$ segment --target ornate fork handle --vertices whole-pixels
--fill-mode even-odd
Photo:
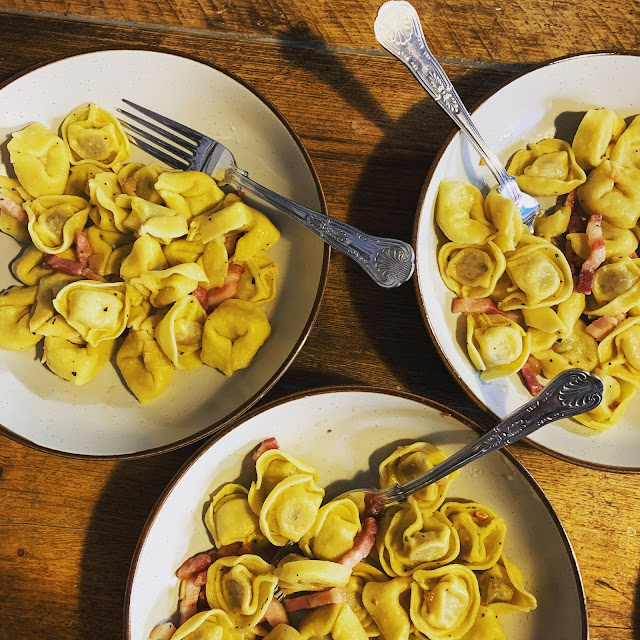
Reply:
[[[476,440],[467,445],[423,475],[401,486],[394,485],[387,503],[404,502],[411,495],[475,460],[491,452],[513,443],[527,436],[548,423],[592,410],[599,405],[603,397],[604,385],[598,376],[581,369],[571,369],[558,374],[538,395],[529,402],[513,412],[492,429]]]
[[[414,269],[415,256],[412,246],[400,240],[372,236],[352,226],[294,202],[266,188],[252,180],[241,169],[228,169],[223,181],[236,189],[247,193],[273,206],[294,218],[332,247],[355,260],[376,283],[385,288],[395,288],[410,279]]]
[[[482,138],[450,80],[427,45],[417,12],[411,4],[403,0],[391,0],[382,4],[374,25],[375,35],[380,43],[407,66],[421,85],[467,136],[480,155],[484,158],[489,168],[498,182],[508,188],[514,184],[514,179],[509,176],[497,156]]]

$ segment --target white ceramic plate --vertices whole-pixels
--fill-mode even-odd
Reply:
[[[91,382],[79,388],[49,372],[34,356],[34,351],[23,353],[0,351],[0,422],[8,435],[45,449],[69,454],[97,456],[135,455],[166,450],[207,435],[214,427],[221,426],[255,403],[280,377],[303,344],[318,311],[327,274],[329,250],[320,239],[283,214],[270,213],[282,236],[272,252],[280,267],[278,299],[266,309],[272,324],[272,334],[249,368],[229,378],[205,365],[194,371],[178,371],[166,392],[153,403],[141,406],[121,382],[115,368],[109,365]],[[85,102],[95,102],[113,112],[126,97],[217,138],[232,150],[240,167],[249,171],[251,177],[283,195],[317,209],[325,207],[321,190],[307,155],[297,137],[278,113],[250,88],[221,70],[181,57],[156,52],[119,50],[91,53],[65,59],[37,68],[11,81],[0,89],[0,145],[15,131],[36,120],[56,130],[67,113]],[[0,233],[0,289],[16,283],[7,267],[21,248],[12,238]],[[151,157],[134,148],[133,160],[151,162]],[[8,173],[8,167],[3,164],[0,173]]]
[[[640,87],[635,80],[640,72],[640,56],[597,53],[559,59],[518,77],[487,98],[473,113],[473,119],[485,139],[505,163],[516,150],[532,142],[555,136],[570,140],[584,112],[589,108],[608,107],[626,118],[640,113]],[[487,383],[482,382],[467,356],[464,330],[458,316],[451,313],[451,303],[455,295],[446,288],[440,277],[437,262],[437,239],[433,211],[439,183],[442,179],[468,181],[486,192],[495,182],[465,138],[458,132],[447,141],[431,169],[421,196],[414,234],[416,253],[416,283],[423,315],[436,345],[448,366],[463,388],[483,408],[502,418],[531,398],[517,375]],[[640,468],[640,398],[633,401],[620,424],[603,433],[598,433],[568,419],[545,427],[529,437],[531,441],[556,454],[583,463],[632,470]]]
[[[450,415],[444,407],[417,397],[378,390],[341,388],[301,394],[253,413],[220,439],[207,444],[188,461],[159,500],[145,526],[132,563],[125,602],[125,640],[146,640],[153,626],[170,618],[176,612],[179,582],[174,573],[187,557],[213,546],[203,523],[204,505],[223,483],[236,480],[248,487],[256,471],[249,454],[266,437],[275,436],[283,450],[289,451],[320,470],[320,486],[332,485],[330,497],[350,488],[377,485],[377,466],[399,445],[426,438],[450,454],[478,436],[463,417]],[[539,605],[534,612],[503,617],[506,637],[515,640],[536,640],[549,637],[577,640],[587,639],[585,604],[580,576],[570,544],[549,502],[528,472],[509,454],[497,451],[462,470],[451,486],[448,498],[472,498],[488,506],[507,520],[508,532],[504,552],[521,568],[527,587],[536,595]]]

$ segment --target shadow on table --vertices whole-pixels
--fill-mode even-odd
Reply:
[[[302,23],[283,36],[283,40],[303,40],[314,43],[312,49],[300,49],[283,44],[280,52],[291,63],[314,75],[382,132],[383,137],[366,162],[349,207],[347,222],[378,236],[394,237],[411,242],[416,208],[426,175],[432,162],[454,125],[436,103],[423,90],[406,69],[406,93],[415,96],[416,102],[406,113],[397,119],[388,113],[367,86],[363,85],[342,60],[311,32],[306,24]],[[371,288],[376,286],[355,263],[334,251],[332,255],[333,268],[346,271],[349,289],[349,298],[356,307],[362,330],[369,336],[379,359],[403,382],[403,389],[433,398],[465,413],[477,420],[487,417],[468,400],[462,406],[460,389],[441,360],[427,333],[417,301],[414,284],[410,282],[394,290],[380,290],[376,297],[377,303],[371,307]],[[478,68],[455,78],[456,88],[465,104],[473,105],[513,74],[503,70]],[[398,331],[396,318],[402,318],[402,331]],[[424,369],[416,369],[415,362],[424,362]],[[377,380],[374,384],[385,385],[386,380]]]
[[[113,466],[110,476],[95,506],[84,544],[79,590],[80,611],[78,616],[82,637],[106,640],[121,640],[123,636],[122,625],[125,593],[129,569],[140,534],[155,503],[173,476],[202,443],[197,443],[173,452],[139,460],[122,461]]]

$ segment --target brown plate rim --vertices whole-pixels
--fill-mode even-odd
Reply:
[[[330,258],[330,246],[324,243],[323,262],[318,287],[312,308],[302,333],[280,367],[261,388],[234,411],[211,425],[185,438],[168,444],[139,451],[119,454],[91,454],[63,451],[44,446],[16,433],[0,423],[0,433],[18,443],[45,453],[56,455],[66,458],[89,460],[123,460],[147,457],[175,450],[222,431],[263,397],[271,389],[287,370],[304,344],[317,318],[326,288]],[[227,76],[252,93],[265,104],[286,128],[302,154],[313,178],[322,213],[327,214],[327,206],[325,196],[317,172],[301,139],[279,109],[267,98],[240,77],[218,65],[203,61],[194,56],[174,52],[167,48],[159,48],[131,47],[92,48],[78,54],[60,56],[31,66],[0,83],[0,91],[16,80],[36,70],[64,60],[90,55],[115,51],[126,51],[158,53],[188,60],[211,68]]]
[[[123,637],[127,640],[133,640],[128,622],[129,616],[132,585],[141,552],[150,530],[158,514],[175,486],[202,454],[216,443],[220,437],[229,433],[234,429],[257,415],[289,402],[308,397],[330,394],[355,392],[391,396],[413,401],[452,417],[479,434],[484,431],[474,422],[462,414],[434,400],[404,391],[375,386],[357,385],[340,385],[312,389],[295,393],[260,406],[243,415],[228,429],[217,434],[215,438],[203,444],[183,465],[176,473],[167,485],[156,502],[144,524],[133,555],[127,580],[123,613]],[[586,598],[581,574],[574,550],[559,517],[545,493],[532,475],[513,453],[506,448],[501,448],[498,453],[507,457],[533,489],[544,504],[552,519],[561,537],[570,560],[579,593],[581,620],[582,627],[581,636],[583,640],[588,640],[589,636]]]
[[[416,258],[416,268],[413,279],[418,305],[425,325],[438,354],[445,365],[458,384],[477,406],[497,421],[502,419],[482,402],[472,391],[457,372],[449,360],[433,329],[420,287],[418,276],[418,262]],[[565,55],[532,66],[518,73],[501,83],[488,93],[468,111],[472,114],[491,97],[503,88],[522,77],[537,70],[563,61],[568,59],[591,56],[608,56],[612,55],[621,56],[640,57],[640,51],[631,51],[599,50]],[[559,452],[533,441],[528,437],[522,440],[534,448],[559,459],[593,469],[619,473],[640,473],[640,467],[626,467],[588,461]],[[424,181],[417,205],[412,238],[417,257],[419,249],[417,242],[418,228],[422,218],[421,214],[427,191],[438,163],[460,129],[454,128],[448,136],[433,160]]]

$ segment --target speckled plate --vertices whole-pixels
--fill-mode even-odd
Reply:
[[[477,428],[462,416],[430,401],[411,395],[366,388],[335,388],[301,394],[276,402],[243,418],[230,432],[200,449],[183,467],[158,501],[143,530],[131,566],[125,602],[124,631],[125,640],[146,640],[155,625],[173,618],[177,608],[179,582],[174,573],[186,558],[213,546],[203,523],[203,507],[222,484],[236,480],[248,487],[256,472],[249,453],[266,437],[275,436],[283,450],[291,452],[320,471],[319,485],[325,487],[329,498],[351,488],[378,485],[377,465],[399,445],[426,439],[449,455],[477,437]],[[530,613],[517,613],[501,619],[509,640],[536,640],[549,637],[571,640],[584,640],[588,637],[584,596],[579,571],[568,539],[546,496],[526,470],[508,452],[500,451],[484,457],[461,471],[452,483],[447,498],[475,499],[501,515],[509,526],[504,553],[521,569],[526,585],[538,598],[538,608]]]
[[[606,53],[592,53],[559,59],[538,67],[515,78],[484,100],[473,113],[473,119],[485,139],[505,163],[517,149],[529,143],[556,136],[571,140],[583,114],[589,108],[608,107],[626,118],[640,114],[640,87],[636,81],[640,70],[640,56]],[[495,182],[464,136],[457,131],[450,136],[431,167],[419,203],[414,233],[414,244],[416,251],[416,287],[425,322],[443,359],[463,389],[484,409],[501,419],[529,400],[530,396],[517,375],[484,383],[467,357],[465,330],[457,315],[451,312],[453,293],[446,288],[440,276],[437,261],[438,234],[434,219],[434,207],[439,183],[444,179],[470,182],[486,192]],[[589,465],[628,471],[640,470],[640,395],[633,401],[620,423],[602,434],[568,419],[540,429],[528,439],[536,445],[563,458]],[[543,202],[543,206],[552,206],[552,202]]]
[[[278,298],[266,309],[272,325],[272,334],[249,368],[229,378],[205,365],[194,371],[178,371],[164,395],[149,405],[140,405],[125,387],[114,366],[109,365],[91,382],[78,388],[49,372],[39,361],[34,350],[23,353],[0,351],[0,422],[4,434],[44,450],[79,456],[135,456],[165,451],[201,438],[230,422],[265,394],[288,367],[303,343],[317,315],[327,275],[329,251],[321,240],[285,215],[273,211],[270,215],[283,236],[272,252],[280,268]],[[277,192],[318,210],[325,206],[318,180],[302,144],[280,114],[242,81],[221,70],[183,57],[150,51],[119,50],[90,53],[64,59],[36,68],[9,81],[0,88],[0,146],[15,131],[36,120],[56,130],[68,112],[80,104],[94,101],[114,113],[124,97],[172,117],[220,140],[234,152],[239,165],[250,172],[251,177]],[[9,272],[9,263],[19,254],[20,246],[10,237],[0,233],[0,289],[17,283]],[[2,146],[0,173],[8,174],[6,147]],[[135,148],[131,159],[150,163],[151,158]]]

